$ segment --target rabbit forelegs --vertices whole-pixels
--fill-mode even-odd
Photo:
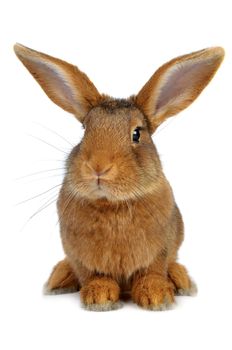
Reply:
[[[113,279],[109,277],[99,276],[93,276],[88,282],[84,284],[80,291],[81,300],[85,308],[89,310],[96,311],[106,311],[110,310],[117,309],[122,306],[119,300],[120,292],[120,288],[117,282]]]
[[[142,271],[138,271],[132,283],[132,288],[131,293],[133,301],[140,306],[152,310],[164,310],[169,308],[174,302],[174,286],[172,282],[168,279],[167,272],[167,259],[161,255],[146,269]]]
[[[164,258],[160,257],[147,269],[138,271],[131,280],[131,295],[134,302],[143,307],[152,310],[164,310],[170,308],[174,302],[174,295],[192,295],[196,293],[197,289],[195,283],[191,280],[185,267],[175,261],[168,263]],[[45,286],[45,294],[57,294],[80,291],[81,300],[85,308],[96,311],[105,311],[119,308],[121,304],[119,301],[120,295],[123,291],[115,279],[101,275],[92,275],[84,271],[79,270],[79,274],[81,278],[81,284],[66,258],[55,266]]]

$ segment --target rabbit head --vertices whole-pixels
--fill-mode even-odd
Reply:
[[[219,47],[206,49],[176,58],[160,67],[143,87],[138,94],[127,99],[116,99],[100,94],[89,78],[75,66],[61,60],[16,44],[15,51],[18,57],[41,86],[50,99],[65,110],[73,114],[83,125],[85,132],[83,139],[72,151],[67,161],[67,173],[65,179],[66,187],[78,196],[92,200],[104,198],[111,201],[118,201],[138,198],[158,189],[164,178],[159,158],[151,137],[153,132],[168,118],[180,112],[193,102],[213,77],[224,56],[224,50]]]

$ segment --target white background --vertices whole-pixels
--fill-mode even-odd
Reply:
[[[231,155],[232,143],[231,100],[232,52],[231,35],[232,29],[230,1],[177,1],[119,1],[68,1],[8,1],[0,1],[0,59],[1,123],[0,131],[1,153],[1,230],[0,257],[1,279],[0,316],[2,321],[0,343],[1,349],[103,349],[146,348],[163,349],[231,349],[232,275],[231,242],[232,229],[231,216]],[[61,183],[65,156],[72,147],[46,127],[60,134],[75,145],[80,139],[82,134],[81,125],[70,115],[60,109],[49,100],[13,53],[12,46],[16,41],[40,51],[59,57],[76,64],[89,75],[99,90],[117,97],[125,97],[137,92],[159,66],[173,57],[210,46],[224,46],[227,57],[212,82],[193,105],[158,131],[154,138],[160,154],[166,174],[172,186],[186,225],[186,237],[180,252],[180,261],[184,263],[198,284],[199,294],[196,298],[178,297],[175,310],[164,312],[146,312],[128,302],[121,310],[105,313],[87,312],[81,308],[78,294],[49,297],[42,296],[42,287],[55,263],[63,257],[54,203],[30,220],[27,219],[58,192],[58,187],[24,204],[15,205]],[[52,169],[58,169],[23,178],[18,178],[32,173]],[[40,138],[61,150],[56,149],[33,137]]]

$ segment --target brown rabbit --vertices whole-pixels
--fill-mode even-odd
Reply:
[[[80,289],[81,300],[88,310],[108,310],[118,308],[120,296],[125,292],[129,292],[134,302],[145,308],[153,310],[162,310],[172,306],[175,294],[190,295],[195,291],[195,286],[189,277],[186,268],[177,262],[177,252],[183,240],[183,224],[181,215],[174,199],[172,190],[163,173],[159,157],[151,136],[162,122],[184,109],[193,102],[213,77],[224,56],[224,50],[219,47],[206,49],[176,58],[159,68],[137,95],[126,99],[115,99],[105,95],[101,95],[86,75],[75,66],[58,59],[17,44],[14,49],[18,57],[52,100],[65,110],[75,115],[85,128],[85,134],[80,144],[74,147],[66,163],[66,173],[57,203],[61,236],[66,258],[56,265],[46,285],[47,292],[60,292]]]

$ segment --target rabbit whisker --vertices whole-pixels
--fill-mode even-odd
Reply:
[[[38,125],[43,128],[58,136],[59,138],[63,140],[67,143],[73,147],[74,147],[74,145],[64,137],[57,132],[51,129],[40,123],[36,122],[33,123],[37,125]]]
[[[57,147],[42,139],[36,136],[29,134],[27,135],[29,136],[39,141],[40,141],[45,144],[67,155],[70,154],[61,149]]]
[[[51,172],[59,170],[66,170],[66,167],[59,167],[61,168],[56,168],[45,170],[40,171],[32,173],[16,178],[15,177],[15,181],[16,181],[29,177],[35,176],[39,174],[50,172]]]
[[[34,217],[39,213],[52,204],[56,202],[57,198],[57,193],[50,198],[40,207],[39,208],[36,212],[29,217],[29,221],[30,220]]]
[[[51,178],[60,177],[64,177],[65,174],[63,173],[59,174],[55,174],[44,177],[36,178],[35,180],[35,178],[31,180],[24,183],[23,183],[24,185],[27,184],[40,181],[47,180]]]
[[[23,230],[26,226],[36,215],[40,213],[45,209],[49,207],[51,205],[56,202],[57,198],[57,192],[54,197],[54,195],[39,208],[35,213],[30,216],[23,226],[20,231],[22,232]]]
[[[59,183],[61,184],[56,185],[49,189],[39,194],[27,199],[22,201],[18,203],[16,203],[16,206],[20,205],[32,200],[41,196],[49,192],[58,187],[62,185],[64,183]]]
[[[66,212],[68,208],[71,204],[75,198],[75,197],[77,193],[77,191],[72,190],[68,196],[68,197],[65,202],[64,204],[65,204],[64,208],[60,214],[58,220],[56,224],[57,226],[61,221],[61,220],[64,216],[64,215]],[[69,215],[70,217],[70,212]]]

